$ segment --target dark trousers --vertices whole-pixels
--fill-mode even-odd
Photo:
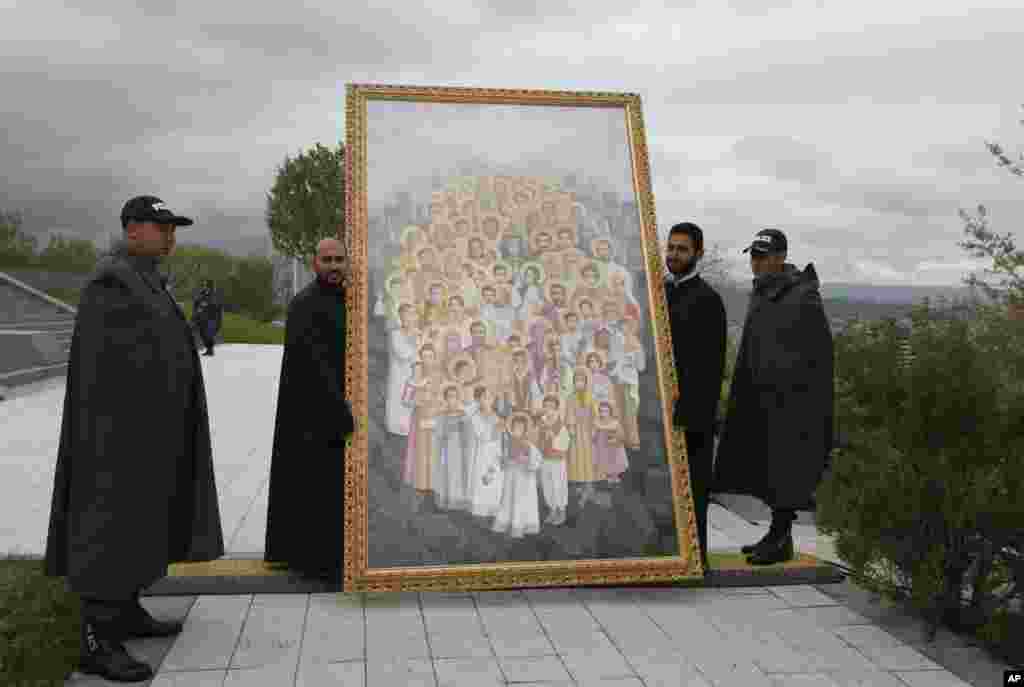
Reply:
[[[199,321],[196,326],[202,343],[206,350],[210,351],[214,349],[216,334],[216,326],[212,323],[203,321]]]
[[[707,527],[710,487],[713,474],[713,468],[714,442],[713,433],[710,429],[706,431],[686,431],[685,435],[687,450],[691,489],[694,503],[699,542],[702,556],[706,557],[708,548],[708,536]]]

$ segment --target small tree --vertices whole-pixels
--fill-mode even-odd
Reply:
[[[266,219],[274,249],[282,254],[308,262],[315,253],[318,242],[325,237],[337,237],[343,233],[345,216],[344,183],[344,147],[342,142],[333,150],[318,143],[294,158],[288,157],[278,169],[274,183],[267,197]]]
[[[991,267],[983,271],[987,278],[974,274],[969,275],[963,280],[966,285],[980,288],[990,297],[999,302],[1015,306],[1024,305],[1024,252],[1016,248],[1012,233],[997,234],[990,229],[988,211],[983,205],[979,205],[974,213],[960,209],[959,214],[965,225],[964,232],[969,238],[957,244],[975,258],[988,258],[991,262]],[[993,285],[989,280],[997,277],[1001,279],[997,285]]]
[[[221,283],[221,288],[225,301],[232,304],[239,310],[248,314],[255,319],[266,322],[271,321],[279,313],[279,308],[274,304],[273,291],[273,267],[268,258],[256,256],[234,259],[231,271]]]
[[[164,262],[171,286],[177,298],[183,301],[189,301],[205,279],[213,279],[222,293],[221,282],[232,272],[234,265],[232,257],[222,251],[192,244],[178,245],[175,250]]]
[[[999,302],[1015,307],[1024,306],[1024,251],[1017,250],[1011,233],[999,234],[992,231],[989,225],[989,215],[985,206],[979,204],[975,211],[958,210],[964,225],[964,232],[969,238],[957,244],[973,257],[991,259],[991,267],[984,272],[990,277],[1002,277],[998,285],[994,286],[976,274],[968,275],[964,281],[967,285],[980,288],[990,297]],[[986,141],[986,147],[996,159],[998,165],[1005,168],[1013,175],[1024,178],[1024,153],[1019,154],[1017,162],[1010,158],[1000,144]]]
[[[23,218],[19,212],[9,212],[0,210],[0,264],[9,267],[29,267],[34,265],[35,259],[36,239],[22,231]]]
[[[91,241],[84,239],[71,239],[58,234],[51,236],[48,245],[39,256],[39,265],[48,270],[79,273],[89,272],[95,268],[99,255],[97,248]]]

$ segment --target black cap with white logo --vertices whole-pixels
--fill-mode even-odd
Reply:
[[[176,226],[189,226],[193,224],[193,220],[183,216],[179,216],[165,207],[164,202],[159,198],[147,195],[133,198],[124,205],[121,214],[122,227],[126,227],[129,222],[152,222],[160,224],[172,224]]]
[[[783,232],[777,229],[765,229],[758,232],[752,244],[742,252],[745,253],[750,252],[761,255],[785,253],[788,247],[787,240]]]

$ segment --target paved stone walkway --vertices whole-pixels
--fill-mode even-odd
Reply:
[[[608,687],[813,687],[945,687],[999,684],[1002,668],[986,661],[983,653],[943,634],[937,646],[925,647],[918,628],[905,624],[890,632],[849,606],[851,585],[725,589],[565,589],[456,594],[349,595],[345,594],[213,596],[148,599],[144,601],[158,617],[186,617],[185,632],[176,640],[146,640],[128,644],[138,656],[161,665],[152,687],[268,686],[471,687],[512,684]],[[976,651],[975,681],[965,682],[927,656],[939,650]],[[79,687],[109,684],[75,677],[66,684]]]

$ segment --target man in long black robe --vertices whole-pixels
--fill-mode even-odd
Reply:
[[[345,268],[344,245],[336,239],[324,239],[319,245],[313,267],[318,277],[294,297],[288,309],[271,464],[265,554],[266,562],[284,563],[302,574],[337,585],[342,580],[344,541],[344,441],[354,430],[354,422],[345,394],[346,303],[343,279]]]
[[[83,288],[72,339],[45,561],[46,574],[67,577],[68,586],[82,598],[81,671],[123,681],[141,681],[152,677],[151,667],[132,658],[120,643],[129,637],[166,636],[181,632],[180,624],[156,621],[140,606],[138,593],[166,574],[168,564],[180,561],[209,561],[223,556],[224,547],[212,461],[208,415],[201,367],[187,319],[169,293],[156,265],[175,248],[175,227],[192,225],[192,221],[168,211],[157,197],[143,195],[128,202],[121,213],[125,239],[100,263]]]
[[[709,495],[713,473],[714,437],[724,372],[727,330],[724,304],[719,294],[699,276],[696,268],[703,255],[703,232],[696,224],[682,223],[672,227],[668,239],[665,262],[670,272],[665,281],[666,298],[668,303],[674,355],[680,395],[674,408],[673,425],[685,430],[691,488],[694,504],[703,567],[707,573]]]
[[[725,427],[715,466],[715,487],[718,492],[746,494],[762,499],[772,510],[771,528],[760,542],[741,548],[752,565],[767,565],[791,560],[795,554],[791,531],[798,510],[814,510],[814,492],[824,472],[833,444],[834,384],[833,377],[833,339],[820,294],[820,284],[813,265],[809,264],[802,271],[785,261],[788,243],[783,233],[775,228],[760,231],[749,248],[754,284],[733,377]]]

